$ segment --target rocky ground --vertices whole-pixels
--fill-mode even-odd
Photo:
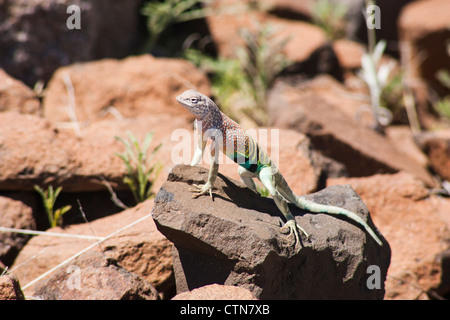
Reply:
[[[293,210],[298,222],[312,235],[298,254],[291,251],[278,227],[278,212],[272,200],[261,197],[241,185],[235,164],[221,165],[214,203],[208,196],[193,200],[187,188],[206,179],[208,163],[199,168],[188,167],[189,153],[179,157],[181,149],[193,151],[193,118],[174,98],[189,87],[211,96],[211,76],[184,59],[146,54],[130,55],[139,35],[138,1],[127,1],[127,5],[103,7],[103,2],[80,0],[85,28],[72,38],[65,27],[67,1],[0,2],[0,48],[0,73],[0,227],[46,231],[50,234],[32,236],[0,231],[0,299],[281,299],[335,298],[364,299],[440,299],[450,297],[449,267],[450,203],[445,181],[450,181],[450,126],[448,120],[440,118],[429,102],[450,92],[433,76],[438,70],[450,68],[444,44],[449,39],[448,0],[399,1],[398,8],[379,1],[383,16],[391,17],[379,34],[393,43],[401,39],[405,49],[400,52],[391,46],[383,59],[395,62],[412,85],[421,131],[410,130],[404,107],[394,113],[394,122],[381,133],[374,131],[370,114],[361,115],[362,105],[367,103],[368,90],[357,76],[365,46],[349,39],[330,41],[323,30],[311,23],[311,10],[297,1],[269,0],[267,9],[210,16],[202,20],[220,57],[232,57],[241,41],[237,31],[256,22],[273,24],[289,39],[283,51],[293,64],[278,76],[267,96],[268,129],[278,129],[279,139],[263,144],[270,154],[279,151],[276,163],[296,194],[309,194],[316,201],[352,208],[378,230],[385,244],[380,248],[361,229],[345,220]],[[126,138],[129,131],[141,141],[151,130],[155,133],[149,149],[163,143],[153,161],[164,165],[152,188],[156,197],[135,205],[124,179],[127,169],[118,155],[125,147],[114,136]],[[55,207],[72,206],[60,226],[50,228],[35,185],[63,187]],[[371,291],[366,285],[369,264],[380,267],[381,287]],[[130,208],[123,211],[112,202],[105,181]],[[349,16],[349,33],[356,37],[362,28],[357,15]],[[190,139],[179,140],[173,132],[185,132]],[[87,237],[56,237],[49,232]],[[34,24],[46,24],[52,21],[48,28],[33,28]],[[425,57],[420,64],[415,57],[419,52]],[[45,90],[34,85],[41,79]],[[62,39],[58,47],[51,39]],[[233,1],[217,1],[231,6]]]

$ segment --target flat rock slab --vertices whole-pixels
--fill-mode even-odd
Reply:
[[[239,286],[248,289],[257,299],[382,299],[384,295],[384,283],[390,260],[390,249],[387,242],[381,247],[357,225],[347,220],[324,214],[310,214],[291,205],[291,210],[297,221],[311,237],[303,240],[303,247],[297,254],[291,245],[294,240],[279,232],[279,212],[272,199],[261,197],[241,184],[230,180],[220,174],[215,182],[214,201],[207,195],[194,199],[188,190],[191,184],[205,183],[208,172],[206,168],[177,165],[172,171],[156,197],[153,215],[158,230],[174,243],[173,262],[178,294],[214,283]],[[350,185],[331,187],[305,197],[319,203],[341,206],[362,216],[375,230],[366,207]],[[370,289],[373,279],[368,271],[371,265],[377,266],[378,276],[376,284],[379,289]]]

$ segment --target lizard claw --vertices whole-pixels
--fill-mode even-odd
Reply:
[[[194,188],[190,188],[189,191],[194,192],[196,193],[192,196],[192,198],[196,198],[209,192],[210,197],[213,199],[212,190],[212,188],[209,183],[205,183],[207,184],[201,185],[193,184]]]
[[[289,233],[288,237],[294,236],[294,242],[293,244],[294,248],[298,246],[296,252],[299,252],[301,248],[299,230],[307,237],[305,238],[309,238],[309,236],[307,232],[297,224],[295,220],[288,220],[284,225],[284,226],[280,228],[280,232],[286,234],[284,233]]]

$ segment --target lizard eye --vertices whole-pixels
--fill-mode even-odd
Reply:
[[[191,99],[190,97],[190,102],[193,104],[197,104],[198,100],[197,98],[193,97]]]

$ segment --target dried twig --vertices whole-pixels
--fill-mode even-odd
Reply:
[[[49,232],[45,231],[41,231],[22,229],[10,228],[4,227],[0,227],[0,232],[7,232],[23,234],[34,235],[44,235],[56,237],[76,238],[81,239],[98,240],[102,240],[105,238],[101,237],[85,235],[81,235],[62,233]]]
[[[80,125],[77,118],[75,110],[76,110],[75,96],[74,89],[70,76],[67,72],[63,76],[63,81],[66,87],[68,95],[68,98],[67,111],[76,134],[79,138],[81,136],[81,132]]]

